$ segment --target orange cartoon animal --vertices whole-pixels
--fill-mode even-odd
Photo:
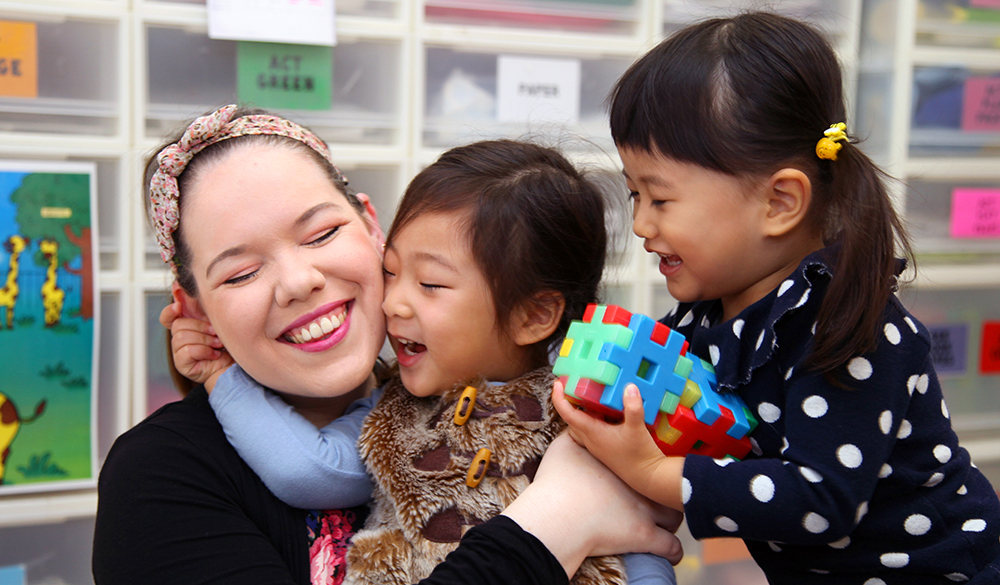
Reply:
[[[4,247],[10,255],[9,263],[5,285],[0,290],[0,308],[5,310],[6,328],[11,329],[13,325],[14,311],[19,291],[17,280],[19,272],[19,257],[31,241],[19,235],[12,235],[3,243]],[[3,328],[3,321],[0,321],[0,328]]]
[[[0,484],[3,484],[7,458],[10,452],[10,446],[17,434],[21,424],[32,422],[42,414],[47,403],[43,399],[36,408],[34,415],[29,418],[20,418],[14,403],[4,394],[0,392]]]

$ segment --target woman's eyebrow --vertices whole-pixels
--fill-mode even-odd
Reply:
[[[213,259],[206,269],[206,277],[209,277],[215,265],[227,258],[239,255],[245,252],[247,248],[241,245],[232,247],[222,252]]]
[[[324,209],[333,207],[341,210],[341,206],[332,202],[324,202],[318,204],[307,210],[294,221],[294,226],[298,227],[307,222],[315,215],[319,212]]]

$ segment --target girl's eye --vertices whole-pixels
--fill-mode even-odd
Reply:
[[[306,243],[306,245],[315,245],[320,244],[328,240],[334,236],[339,230],[341,226],[338,226],[333,228],[314,239]]]
[[[224,281],[223,284],[228,285],[234,285],[243,283],[248,281],[256,276],[258,272],[255,269],[255,271],[237,276]]]
[[[629,199],[634,199],[638,197],[639,197],[639,195],[638,191],[630,190],[628,196]]]
[[[443,285],[439,285],[426,283],[420,283],[423,288],[430,290],[435,290],[445,288]]]
[[[383,276],[386,278],[395,276],[396,275],[383,267]]]

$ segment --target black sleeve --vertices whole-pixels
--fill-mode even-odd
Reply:
[[[173,430],[147,425],[120,438],[109,455],[99,478],[99,497],[93,553],[93,575],[97,585],[255,584],[309,584],[304,515],[300,518],[292,509],[275,507],[268,492],[257,489],[235,462],[210,449],[203,450],[194,436],[191,441]],[[301,541],[291,537],[302,533]]]
[[[420,582],[421,585],[563,585],[569,583],[565,571],[548,549],[537,538],[523,530],[516,522],[505,516],[497,516],[485,523],[472,528],[463,537],[458,548],[447,556],[444,562],[437,566],[428,578]]]

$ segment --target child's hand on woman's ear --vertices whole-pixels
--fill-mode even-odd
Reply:
[[[645,424],[642,400],[637,388],[631,384],[627,386],[623,400],[624,421],[618,424],[612,424],[578,409],[566,399],[562,383],[556,380],[552,396],[553,403],[560,416],[569,424],[569,433],[577,443],[583,446],[592,454],[635,490],[654,501],[678,510],[683,510],[681,495],[681,483],[684,457],[666,457],[655,444]]]
[[[171,331],[171,349],[174,366],[182,375],[197,383],[205,385],[207,391],[211,392],[218,377],[234,363],[229,353],[225,350],[221,341],[215,334],[214,330],[208,322],[195,318],[183,316],[181,303],[175,301],[162,310],[159,319],[161,324]]]

